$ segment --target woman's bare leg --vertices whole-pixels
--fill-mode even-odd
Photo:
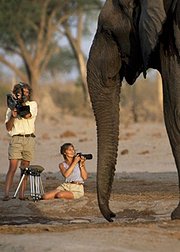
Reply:
[[[62,191],[58,192],[55,196],[55,198],[71,199],[74,199],[73,193],[69,191]]]
[[[68,191],[64,191],[55,190],[48,192],[43,195],[42,197],[44,200],[48,200],[57,198],[68,199],[74,199],[73,193]]]
[[[59,191],[57,190],[52,190],[52,191],[45,193],[44,194],[42,197],[42,199],[47,200],[54,199],[57,193],[59,193]]]

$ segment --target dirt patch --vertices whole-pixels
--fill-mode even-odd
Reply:
[[[121,125],[120,134],[119,152],[110,202],[110,209],[117,214],[113,223],[107,222],[100,213],[98,206],[96,192],[96,130],[94,121],[85,120],[69,117],[63,119],[57,128],[57,122],[43,123],[38,121],[37,128],[37,145],[36,160],[32,163],[42,165],[45,169],[41,175],[45,191],[53,189],[63,181],[58,171],[58,165],[62,160],[59,154],[59,146],[65,142],[72,142],[77,147],[77,152],[92,153],[94,158],[86,163],[89,177],[85,184],[85,196],[81,199],[70,201],[64,200],[36,201],[22,201],[15,199],[6,202],[2,201],[5,176],[8,167],[7,154],[8,138],[5,131],[1,130],[0,147],[1,165],[0,188],[0,251],[4,252],[21,251],[38,251],[63,251],[70,252],[75,250],[85,252],[98,251],[107,252],[111,251],[130,252],[144,251],[151,252],[170,252],[168,251],[179,252],[180,244],[180,221],[171,221],[170,217],[171,213],[177,205],[179,200],[177,174],[166,133],[162,124],[137,124],[125,126]],[[15,191],[19,180],[18,171],[12,187],[11,196]],[[72,131],[74,134],[66,134]]]
[[[116,213],[116,217],[114,220],[114,224],[121,223],[145,223],[149,222],[170,220],[170,213],[176,205],[178,200],[178,189],[176,181],[176,177],[168,179],[168,174],[161,174],[161,182],[156,178],[157,174],[154,174],[154,181],[149,179],[147,173],[147,178],[140,178],[139,180],[132,174],[128,174],[126,178],[123,174],[120,174],[115,177],[110,202],[111,209]],[[52,200],[46,201],[42,200],[35,202],[32,200],[21,201],[17,199],[12,199],[6,202],[2,202],[0,208],[0,226],[0,232],[11,232],[12,228],[15,229],[14,225],[41,224],[48,224],[55,222],[60,223],[64,226],[72,223],[73,220],[79,219],[79,223],[75,224],[82,224],[83,220],[89,224],[105,224],[106,222],[100,213],[98,206],[96,194],[96,177],[93,173],[89,174],[89,178],[85,185],[85,195],[83,198],[76,200]],[[56,174],[44,174],[43,181],[45,192],[55,187],[60,183],[59,179]],[[2,190],[3,183],[1,180],[0,186]],[[165,178],[162,180],[162,175]],[[37,232],[39,232],[37,227]]]

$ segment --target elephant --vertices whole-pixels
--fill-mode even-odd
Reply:
[[[169,141],[177,170],[180,190],[180,0],[106,0],[99,14],[97,27],[89,52],[87,63],[87,76],[88,90],[93,111],[96,123],[97,137],[97,198],[100,211],[107,221],[112,222],[116,214],[110,209],[109,204],[117,159],[118,151],[119,128],[120,122],[120,111],[119,106],[122,83],[123,79],[130,85],[135,84],[137,78],[142,73],[145,79],[149,68],[158,70],[162,77],[163,97],[163,111],[164,121]],[[180,219],[180,201],[177,206],[171,213],[171,219]]]

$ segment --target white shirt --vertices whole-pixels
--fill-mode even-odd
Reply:
[[[81,176],[79,165],[79,163],[77,163],[72,172],[65,180],[66,183],[73,182],[79,182],[83,183],[83,180]],[[66,170],[70,167],[69,166],[64,160],[63,165]]]
[[[10,136],[16,135],[19,134],[23,134],[21,135],[27,134],[31,134],[35,132],[35,122],[37,114],[37,103],[34,101],[27,101],[25,104],[30,106],[31,117],[27,119],[23,118],[15,118],[14,120],[14,124],[11,131],[8,132]],[[8,107],[6,114],[5,124],[10,119],[11,115],[11,111]]]

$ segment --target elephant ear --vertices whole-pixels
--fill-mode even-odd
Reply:
[[[163,0],[154,0],[148,1],[150,0],[143,0],[145,1],[141,1],[141,11],[139,23],[139,34],[141,47],[145,73],[148,67],[149,59],[151,54],[158,42],[159,36],[161,34],[162,30],[162,26],[165,21],[166,17]]]

